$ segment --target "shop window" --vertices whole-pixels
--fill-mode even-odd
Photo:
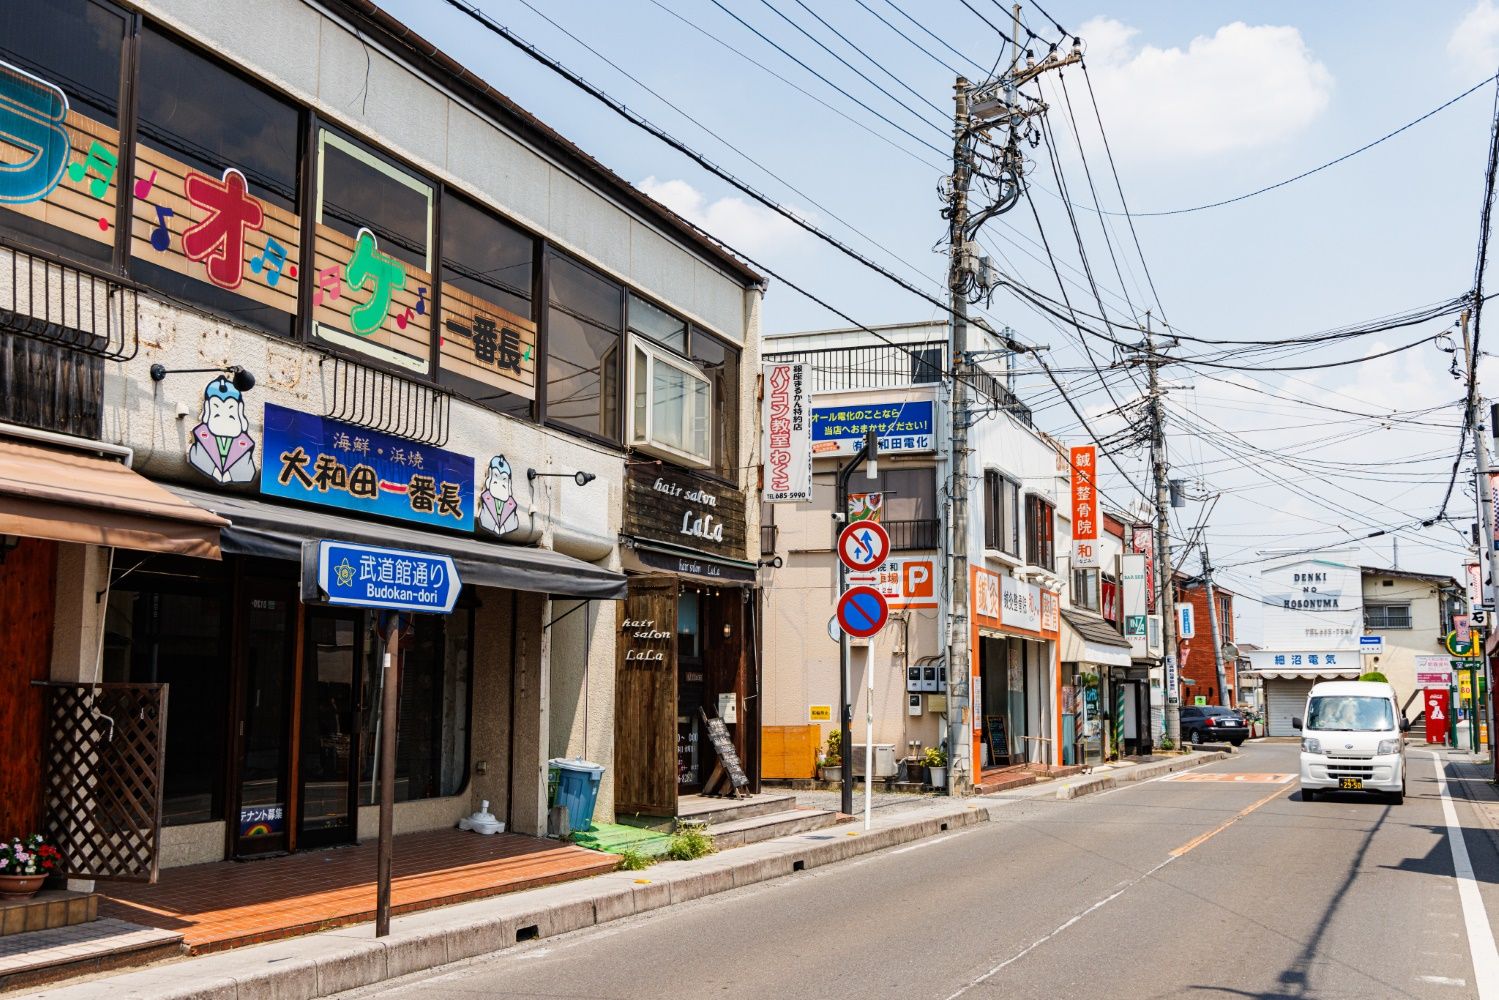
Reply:
[[[1054,567],[1054,506],[1039,496],[1029,494],[1026,498],[1027,527],[1026,563],[1051,571]]]
[[[694,466],[705,467],[711,463],[711,439],[709,426],[713,411],[712,384],[690,364],[638,340],[633,344],[631,445],[663,455]]]
[[[1100,573],[1098,569],[1079,569],[1073,571],[1072,603],[1077,607],[1097,612],[1101,612],[1100,583]]]
[[[300,110],[211,59],[149,26],[141,34],[138,94],[138,136],[131,246],[133,275],[164,292],[283,336],[294,335],[298,301],[301,232],[298,185],[302,129]],[[199,229],[216,219],[224,221],[222,229]]]
[[[117,573],[118,584],[109,592],[103,660],[103,678],[106,682],[169,683],[163,816],[165,826],[217,820],[223,818],[225,744],[230,712],[229,683],[231,672],[228,639],[231,628],[225,580],[194,574],[178,576]]]
[[[455,795],[463,789],[468,778],[472,611],[460,605],[450,616],[415,615],[410,635],[403,637],[398,715],[395,779],[395,801],[409,801]],[[373,636],[363,678],[364,732],[360,750],[360,804],[377,804],[379,794],[376,767],[381,747],[376,735],[382,725],[383,640]]]
[[[560,424],[616,442],[621,440],[618,398],[619,393],[623,311],[623,288],[555,251],[549,256],[545,408],[548,422]]]
[[[994,470],[987,470],[984,475],[984,547],[1019,556],[1019,484]]]
[[[421,375],[431,371],[432,238],[434,186],[365,147],[325,128],[318,131],[314,269],[305,279],[314,282],[314,335],[328,342]]]
[[[3,227],[31,243],[77,259],[104,263],[112,260],[124,179],[119,172],[120,79],[128,18],[112,5],[91,0],[10,0],[0,5],[0,135],[0,160],[13,166],[0,181]],[[26,138],[24,148],[5,137]]]
[[[441,215],[442,285],[439,381],[487,408],[521,418],[532,418],[536,395],[537,339],[532,292],[536,250],[536,239],[447,190],[443,194]]]
[[[712,384],[713,411],[711,421],[713,468],[721,477],[737,481],[738,465],[740,384],[740,351],[694,327],[692,333],[690,358]]]

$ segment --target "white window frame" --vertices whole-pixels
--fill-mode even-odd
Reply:
[[[697,468],[708,469],[713,467],[713,434],[711,425],[716,408],[713,381],[705,376],[697,367],[639,336],[630,335],[628,410],[630,426],[629,440],[632,447]],[[655,411],[650,396],[654,365],[664,364],[705,387],[707,392],[707,411],[703,419],[707,421],[706,452],[700,456],[658,441],[655,436]],[[647,397],[645,412],[646,425],[643,429],[635,425],[636,367],[636,351],[644,355],[647,361],[645,390]],[[692,407],[683,405],[683,419],[688,423],[683,429],[683,440],[692,440]]]

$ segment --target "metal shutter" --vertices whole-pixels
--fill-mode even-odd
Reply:
[[[1268,696],[1268,736],[1298,737],[1301,733],[1292,725],[1292,718],[1303,714],[1309,693],[1314,682],[1309,679],[1265,679]]]

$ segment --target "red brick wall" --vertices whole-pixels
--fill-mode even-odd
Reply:
[[[1216,705],[1220,703],[1206,588],[1199,584],[1185,585],[1178,584],[1178,602],[1193,605],[1196,637],[1179,643],[1178,660],[1182,664],[1181,675],[1196,682],[1190,685],[1183,683],[1181,696],[1183,704],[1193,704],[1196,695],[1206,696],[1208,704]],[[1233,595],[1219,588],[1214,588],[1220,607],[1219,625],[1219,642],[1234,641]],[[1235,689],[1235,664],[1231,661],[1225,661],[1225,671],[1230,691]],[[1220,613],[1226,603],[1227,614]]]

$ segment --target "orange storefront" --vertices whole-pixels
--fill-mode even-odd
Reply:
[[[1059,635],[1060,621],[1058,594],[1035,584],[977,566],[970,566],[972,715],[971,721],[974,772],[1028,763],[1050,765],[1058,763],[1056,750],[1061,739]]]

